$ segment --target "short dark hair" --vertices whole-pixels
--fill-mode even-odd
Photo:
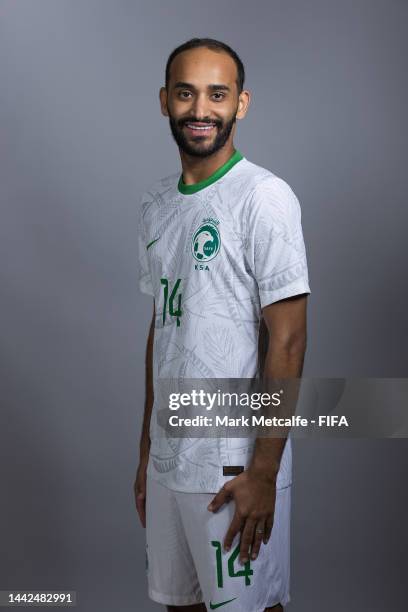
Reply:
[[[203,47],[219,52],[224,52],[231,56],[235,63],[237,68],[237,81],[238,93],[241,93],[243,89],[245,77],[245,71],[243,63],[237,53],[228,45],[220,41],[210,38],[192,38],[174,49],[169,56],[166,64],[165,77],[165,85],[167,90],[170,78],[170,68],[172,62],[177,55],[188,50]]]

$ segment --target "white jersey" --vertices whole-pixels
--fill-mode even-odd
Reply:
[[[153,356],[153,384],[155,389],[158,379],[251,378],[258,375],[258,334],[262,308],[281,299],[310,292],[299,202],[288,184],[268,170],[248,161],[238,150],[232,157],[209,178],[193,185],[185,185],[179,173],[159,180],[143,195],[139,230],[140,290],[154,297],[156,309]],[[148,467],[149,475],[171,489],[189,492],[217,492],[230,477],[223,475],[223,466],[248,466],[252,455],[254,438],[174,438],[166,435],[160,423],[160,415],[170,416],[168,405],[159,405],[162,401],[156,393],[150,425],[151,446]],[[276,487],[283,488],[291,484],[291,444],[289,438],[283,453]]]

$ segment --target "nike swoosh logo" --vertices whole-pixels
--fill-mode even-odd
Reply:
[[[233,601],[238,598],[235,597],[235,598],[222,602],[215,604],[213,604],[210,600],[210,609],[213,610],[214,610],[229,603]]]
[[[146,250],[148,250],[150,246],[151,246],[160,239],[160,237],[156,239],[155,239],[149,243],[147,245]]]

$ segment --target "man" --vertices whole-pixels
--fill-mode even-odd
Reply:
[[[152,599],[166,605],[169,612],[201,612],[221,608],[227,612],[250,612],[279,611],[289,600],[289,530],[291,479],[291,445],[285,438],[213,438],[179,439],[164,435],[160,424],[167,405],[155,393],[158,379],[231,378],[253,378],[260,373],[258,347],[261,322],[270,337],[262,371],[265,378],[295,378],[301,375],[306,342],[306,295],[310,292],[298,199],[286,182],[269,171],[248,161],[233,145],[237,121],[246,117],[251,93],[244,89],[244,68],[238,55],[228,46],[212,39],[192,39],[171,52],[166,68],[166,84],[160,90],[161,113],[169,118],[171,131],[179,149],[182,171],[156,182],[144,195],[141,210],[139,242],[141,264],[140,289],[154,297],[153,314],[146,350],[146,402],[140,449],[140,461],[134,486],[136,505],[142,524],[146,527],[149,594]]]

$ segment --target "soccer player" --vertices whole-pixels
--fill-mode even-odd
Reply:
[[[244,89],[244,67],[238,55],[227,45],[215,39],[192,39],[176,48],[167,60],[165,86],[160,89],[161,113],[169,118],[171,131],[179,149],[182,171],[155,182],[143,195],[140,218],[139,247],[141,269],[140,290],[154,297],[153,314],[146,349],[146,400],[140,447],[140,460],[134,485],[137,511],[145,528],[149,597],[167,606],[168,611],[201,612],[220,608],[226,612],[249,612],[280,611],[289,600],[289,554],[291,482],[291,438],[175,438],[163,434],[162,417],[169,410],[155,394],[158,379],[249,378],[260,376],[259,345],[263,328],[269,338],[261,376],[268,378],[300,378],[306,343],[306,298],[310,292],[299,202],[288,184],[272,172],[249,161],[233,144],[237,121],[246,117],[251,93]]]

